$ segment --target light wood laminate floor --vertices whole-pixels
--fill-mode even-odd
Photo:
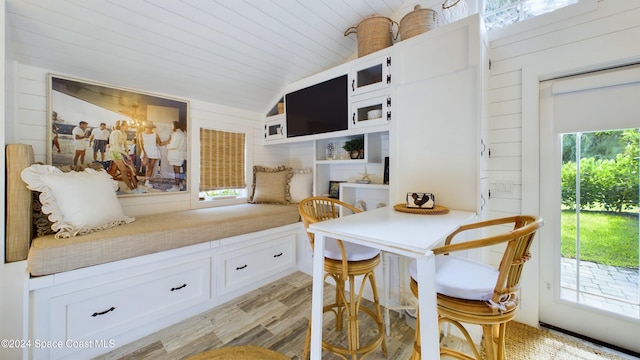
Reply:
[[[200,352],[224,346],[241,345],[251,345],[269,348],[283,354],[292,359],[300,359],[303,351],[306,332],[311,310],[311,301],[312,277],[301,272],[296,272],[284,278],[215,308],[134,342],[118,348],[98,358],[99,359],[181,359]],[[388,358],[384,357],[379,348],[366,359],[408,359],[411,353],[414,332],[396,312],[391,312],[391,336],[387,338]],[[323,338],[335,341],[344,341],[345,339],[332,331],[333,315],[325,314]],[[362,339],[367,339],[367,331],[376,331],[367,316],[363,316],[361,326],[363,333]],[[327,285],[325,292],[327,303],[334,294],[333,286]],[[339,359],[325,350],[322,359]]]
[[[112,359],[183,359],[194,354],[220,347],[238,345],[252,345],[268,348],[279,352],[292,359],[301,359],[311,308],[312,277],[301,272],[296,272],[278,281],[267,285],[206,312],[181,322],[134,342],[120,347],[98,358],[103,360]],[[412,353],[414,331],[397,312],[391,311],[391,336],[387,337],[388,357],[384,357],[380,348],[365,358],[369,360],[388,359],[386,360],[408,359]],[[346,340],[346,330],[339,333],[334,332],[334,316],[330,313],[325,313],[323,323],[323,339],[344,344]],[[361,316],[362,341],[375,336],[375,327],[367,316]],[[461,339],[449,335],[443,339],[443,345],[468,350]],[[327,305],[334,295],[334,286],[325,285],[325,302]],[[587,353],[608,353],[612,351],[581,341],[585,346],[598,351],[588,351]],[[517,355],[513,358],[542,359],[554,359],[558,356],[539,356],[534,354],[530,357]],[[562,348],[570,349],[576,339],[566,336],[561,336],[567,339],[567,344],[562,339]],[[340,358],[324,350],[323,359],[331,360]],[[595,358],[570,355],[566,358]],[[616,353],[624,358],[635,358],[627,355]],[[364,300],[365,305],[372,305]]]

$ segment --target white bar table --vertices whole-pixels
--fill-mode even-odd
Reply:
[[[418,286],[419,298],[422,360],[439,359],[439,336],[435,282],[435,260],[431,249],[442,243],[448,235],[460,226],[476,219],[475,212],[451,210],[448,214],[438,215],[413,214],[395,211],[392,207],[385,207],[310,225],[308,231],[315,234],[314,248],[313,273],[311,352],[311,360],[320,360],[322,351],[322,326],[324,257],[317,254],[324,254],[325,237],[335,238],[354,243],[377,248],[381,250],[416,259],[417,263]]]

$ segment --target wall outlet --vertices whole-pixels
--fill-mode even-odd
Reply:
[[[513,189],[513,181],[511,180],[496,180],[495,185],[495,189],[496,193],[512,193]]]

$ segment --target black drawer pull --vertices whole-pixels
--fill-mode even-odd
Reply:
[[[246,265],[244,265],[240,267],[236,267],[236,270],[241,270],[247,268],[248,265],[244,264]]]
[[[186,283],[178,287],[175,287],[171,288],[170,292],[171,290],[172,292],[178,290],[180,290],[186,287],[187,285]]]
[[[96,312],[91,315],[92,317],[96,317],[99,316],[104,315],[115,310],[117,308],[113,307],[112,307],[107,310],[100,312]]]
[[[273,255],[274,259],[275,258],[279,257],[283,255],[282,251],[281,253]]]

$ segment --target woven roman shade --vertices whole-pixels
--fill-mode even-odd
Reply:
[[[225,189],[237,189],[246,187],[245,178],[245,134],[241,133],[200,128],[200,191],[205,191]]]

